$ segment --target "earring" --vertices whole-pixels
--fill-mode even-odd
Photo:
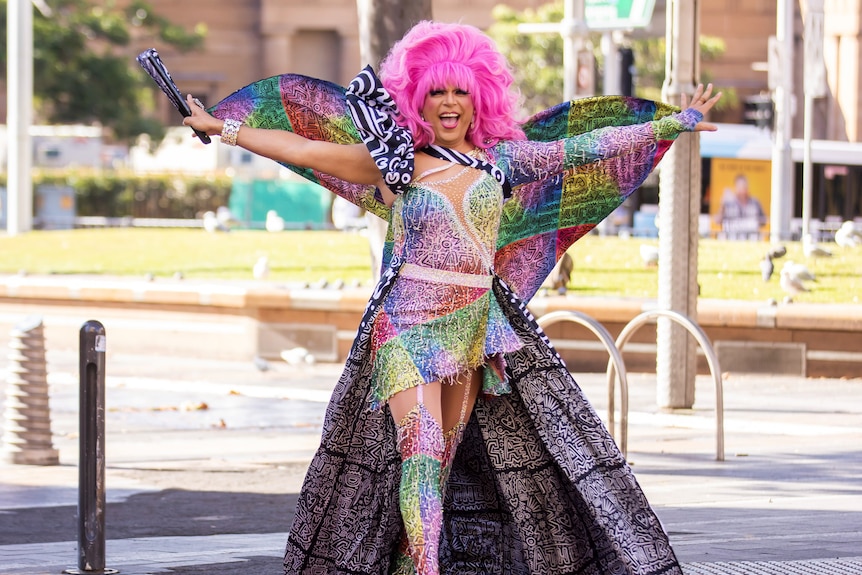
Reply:
[[[475,126],[475,121],[476,115],[474,114],[471,118],[470,125],[470,129],[473,130]]]

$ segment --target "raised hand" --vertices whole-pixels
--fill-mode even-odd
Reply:
[[[183,124],[203,132],[209,135],[218,135],[221,133],[223,122],[209,114],[200,103],[199,101],[190,94],[188,94],[186,100],[192,115],[183,119]]]
[[[710,82],[705,88],[700,83],[691,98],[691,102],[689,105],[687,95],[683,94],[681,98],[682,109],[693,108],[705,115],[710,111],[722,96],[721,91],[712,96],[713,86]],[[718,127],[714,124],[705,122],[699,122],[695,127],[694,131],[716,131]]]

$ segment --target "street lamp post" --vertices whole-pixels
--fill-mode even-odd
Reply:
[[[33,64],[32,0],[9,0],[7,8],[7,204],[7,235],[15,235],[32,229],[32,201],[33,195],[31,169],[32,162],[29,129],[32,122]]]
[[[802,214],[803,242],[812,244],[819,239],[811,237],[811,216],[813,168],[811,154],[811,145],[813,126],[813,113],[814,99],[823,97],[827,95],[826,71],[823,55],[824,0],[809,0],[804,29],[805,50],[804,61],[804,145],[802,199]]]
[[[789,227],[792,210],[793,168],[791,148],[793,104],[794,20],[795,0],[778,0],[776,36],[775,46],[777,54],[777,77],[774,83],[773,97],[774,107],[774,125],[772,159],[772,184],[770,204],[770,241],[775,244],[790,238]],[[803,228],[803,234],[808,232]]]

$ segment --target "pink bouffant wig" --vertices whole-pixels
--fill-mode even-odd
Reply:
[[[415,25],[391,50],[380,66],[381,80],[396,102],[400,114],[399,123],[407,127],[413,135],[416,149],[420,149],[433,142],[434,134],[430,124],[422,120],[421,113],[426,95],[432,90],[453,86],[470,92],[475,112],[474,124],[466,136],[475,146],[487,148],[505,139],[525,139],[514,116],[519,95],[511,89],[513,78],[507,61],[490,38],[473,26],[423,21]]]

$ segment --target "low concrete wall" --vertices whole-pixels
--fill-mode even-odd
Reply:
[[[787,304],[771,305],[767,303],[718,300],[699,300],[698,317],[694,319],[707,335],[716,350],[722,371],[734,372],[802,375],[812,377],[862,377],[862,305],[824,304]],[[597,319],[615,339],[630,320],[642,312],[656,307],[655,300],[606,300],[599,298],[556,297],[532,302],[530,308],[538,316],[554,311],[575,309]],[[604,371],[607,365],[607,354],[601,344],[584,328],[569,322],[548,326],[546,331],[573,371]],[[627,368],[632,371],[655,371],[656,335],[654,326],[648,325],[636,331],[622,351]],[[709,373],[705,358],[701,352],[698,367],[700,373]]]
[[[42,315],[48,349],[77,349],[80,325],[93,318],[105,324],[109,353],[150,353],[250,360],[256,355],[276,359],[282,350],[304,346],[321,361],[342,362],[348,353],[371,288],[323,289],[293,288],[272,283],[177,280],[146,281],[103,277],[44,277],[0,276],[0,345],[6,346],[11,327],[28,315]],[[792,303],[772,306],[766,303],[716,300],[700,300],[696,319],[717,351],[722,371],[804,375],[811,377],[862,377],[862,305]],[[554,311],[577,310],[597,320],[616,338],[627,323],[643,311],[655,308],[655,300],[555,296],[534,298],[529,307],[536,318]],[[602,344],[585,328],[568,321],[549,326],[546,331],[573,372],[604,372],[609,358]],[[628,371],[655,371],[656,338],[654,326],[639,328],[622,351]],[[700,371],[709,372],[704,358],[700,357]]]

